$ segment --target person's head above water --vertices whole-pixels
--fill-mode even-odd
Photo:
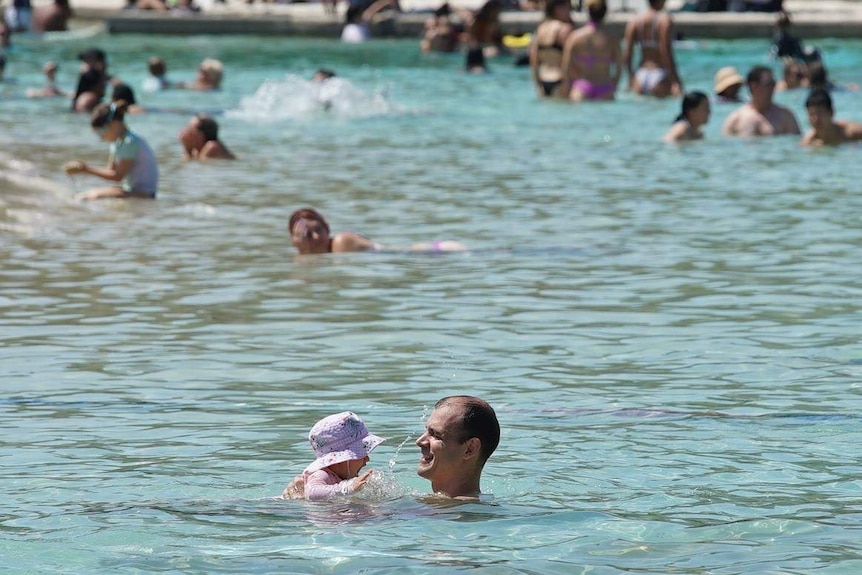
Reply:
[[[487,402],[475,396],[448,396],[438,401],[428,418],[425,431],[416,442],[421,451],[417,474],[429,480],[433,491],[451,497],[477,497],[480,493],[480,478],[485,463],[498,446],[500,437],[500,428],[495,412]]]
[[[706,124],[709,118],[710,113],[709,98],[705,93],[698,91],[693,91],[685,94],[682,100],[681,108],[681,112],[677,117],[675,121],[686,121],[693,126],[700,126]]]
[[[111,100],[113,102],[123,101],[130,105],[136,104],[136,99],[132,88],[126,84],[121,83],[115,85],[112,93]]]
[[[309,432],[309,441],[316,457],[315,461],[306,467],[305,472],[312,472],[342,463],[349,462],[358,462],[348,474],[353,477],[366,462],[370,452],[386,439],[371,434],[362,420],[353,412],[347,411],[328,416],[317,422]],[[362,461],[362,465],[357,464]]]
[[[288,230],[293,244],[299,252],[304,254],[317,253],[326,253],[330,251],[330,228],[324,217],[314,209],[308,208],[301,208],[292,213],[289,219]]]

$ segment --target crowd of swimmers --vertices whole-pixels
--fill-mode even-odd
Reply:
[[[732,65],[723,67],[715,73],[714,95],[699,91],[686,92],[677,66],[674,48],[675,28],[670,14],[664,10],[665,0],[648,0],[649,8],[628,22],[621,40],[603,25],[607,10],[606,0],[583,0],[589,22],[579,27],[572,18],[572,0],[545,0],[543,19],[538,25],[526,50],[533,85],[540,99],[559,99],[577,102],[614,100],[624,76],[629,90],[644,97],[680,98],[682,108],[663,138],[670,143],[702,139],[715,104],[738,104],[723,122],[722,135],[747,137],[801,134],[800,126],[792,111],[773,101],[776,90],[810,89],[805,105],[811,128],[800,141],[805,146],[833,145],[862,139],[862,124],[835,118],[831,92],[842,88],[829,80],[821,54],[794,36],[789,15],[780,13],[776,22],[771,55],[783,64],[782,78],[777,81],[770,66],[756,65],[743,78]],[[121,198],[156,198],[160,173],[152,148],[127,123],[128,116],[148,111],[137,102],[133,89],[109,72],[106,52],[94,47],[79,54],[81,68],[75,92],[67,92],[56,85],[57,62],[44,63],[45,86],[26,91],[29,98],[69,98],[71,111],[90,114],[90,128],[110,147],[106,166],[94,166],[82,160],[68,161],[63,168],[68,175],[88,175],[107,181],[107,185],[78,193],[78,199]],[[469,71],[484,72],[486,59],[509,53],[500,25],[503,0],[489,0],[476,12],[456,8],[444,2],[428,21],[421,44],[422,51],[466,51]],[[298,252],[308,254],[383,250],[382,246],[352,231],[331,235],[328,222],[316,211],[306,208],[291,215],[287,230]],[[220,140],[218,123],[211,115],[194,114],[178,132],[183,157],[190,160],[234,160],[237,156]],[[146,61],[150,76],[143,85],[149,91],[176,89],[204,92],[220,89],[224,74],[223,62],[210,58],[202,60],[193,79],[182,81],[169,80],[166,62],[157,56]],[[459,251],[467,248],[456,242],[443,241],[419,244],[405,248],[426,251]],[[397,0],[376,0],[371,4],[359,4],[367,14],[358,17],[357,26],[369,13],[389,8],[400,10]],[[317,71],[312,82],[327,82],[336,75],[328,70]],[[8,45],[10,26],[0,25],[0,40]],[[366,38],[365,31],[347,32],[359,41]],[[0,79],[5,61],[0,59]]]

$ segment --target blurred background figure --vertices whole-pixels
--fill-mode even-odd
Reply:
[[[197,114],[191,118],[187,124],[179,133],[179,139],[183,147],[184,158],[202,160],[215,159],[235,160],[235,156],[220,140],[218,136],[219,127],[215,119],[205,114]]]
[[[125,102],[126,106],[126,114],[138,114],[146,112],[145,108],[138,104],[133,89],[128,84],[119,83],[114,85],[111,97],[111,102],[115,103],[120,102]]]
[[[56,75],[58,66],[56,62],[50,61],[43,64],[42,71],[46,78],[46,84],[43,88],[37,89],[31,89],[27,91],[27,98],[34,98],[66,97],[68,94],[56,85]]]
[[[587,0],[589,23],[570,34],[566,43],[563,56],[563,68],[565,76],[563,89],[568,90],[568,98],[573,102],[614,100],[623,65],[619,39],[604,27],[603,23],[607,10],[606,0]]]
[[[31,25],[32,10],[30,0],[8,0],[4,15],[6,23],[13,32],[29,32]]]
[[[791,33],[792,25],[790,14],[786,12],[781,12],[777,18],[774,25],[775,30],[772,44],[770,50],[770,56],[774,59],[791,58],[795,60],[801,60],[805,58],[801,40],[796,37]]]
[[[717,101],[721,103],[732,102],[741,102],[740,92],[746,80],[738,73],[735,67],[728,66],[719,69],[714,78],[714,91]]]
[[[220,89],[223,78],[223,65],[221,61],[213,58],[207,58],[200,63],[198,69],[196,78],[190,82],[181,82],[175,85],[178,88],[201,91],[210,91]]]
[[[544,18],[538,25],[533,35],[529,51],[529,61],[533,79],[538,95],[542,97],[560,96],[566,91],[561,89],[565,74],[562,65],[564,48],[567,39],[574,29],[575,25],[571,17],[571,0],[546,0]]]
[[[47,32],[68,31],[68,21],[73,17],[73,12],[69,4],[69,0],[55,0],[51,3],[37,5],[33,12],[32,27],[32,31],[39,33]]]
[[[144,82],[144,89],[149,92],[164,90],[174,87],[173,83],[167,79],[167,73],[166,64],[163,59],[157,56],[154,56],[148,59],[147,64],[148,71],[150,75]]]
[[[450,53],[455,51],[459,48],[461,41],[461,37],[463,30],[452,21],[451,17],[452,11],[450,5],[446,2],[436,9],[433,16],[425,22],[423,39],[421,43],[421,48],[422,52],[441,52]]]

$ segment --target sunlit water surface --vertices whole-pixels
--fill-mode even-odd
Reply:
[[[750,142],[721,139],[719,125],[733,106],[716,105],[703,143],[678,148],[659,144],[680,103],[640,100],[624,92],[617,103],[579,106],[537,102],[525,69],[497,60],[486,77],[462,74],[460,56],[421,56],[414,41],[377,41],[359,47],[308,39],[102,36],[91,40],[47,43],[22,38],[12,52],[0,103],[0,431],[0,553],[4,571],[23,573],[594,573],[862,573],[862,378],[860,258],[862,205],[860,148],[805,151],[794,137]],[[75,203],[71,195],[99,182],[65,177],[59,167],[70,158],[104,163],[108,150],[64,101],[28,101],[20,95],[41,83],[38,69],[47,58],[61,63],[60,85],[73,87],[77,53],[93,42],[108,50],[112,71],[137,88],[142,104],[158,111],[128,119],[156,150],[162,175],[158,201]],[[449,506],[423,499],[429,484],[416,476],[416,438],[435,399],[458,392],[479,395],[495,405],[504,433],[483,477],[484,502]],[[350,501],[316,504],[272,499],[312,458],[306,431],[320,416],[349,408],[359,413],[374,432],[390,438],[371,457],[377,480]],[[284,229],[289,212],[307,204],[324,212],[335,230],[356,230],[389,247],[452,238],[472,248],[463,254],[380,253],[306,257],[295,256]],[[687,87],[709,90],[716,69],[730,63],[743,71],[764,59],[767,42],[711,43],[677,53]],[[223,139],[242,159],[233,164],[203,165],[181,161],[175,134],[195,111],[218,113]],[[173,79],[189,79],[202,57],[219,56],[227,67],[220,93],[144,92],[145,58],[165,56]],[[820,42],[835,81],[860,83],[861,42]],[[836,93],[838,116],[862,120],[859,94]],[[317,67],[334,68],[342,79],[323,91],[307,81]],[[806,127],[801,91],[778,95]]]

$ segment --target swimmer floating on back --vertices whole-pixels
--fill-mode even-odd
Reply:
[[[292,243],[301,254],[347,253],[352,252],[377,251],[387,249],[382,246],[359,234],[351,232],[342,232],[332,236],[329,225],[321,214],[312,208],[303,208],[293,212],[289,219],[288,228]],[[410,247],[408,251],[427,252],[441,252],[466,251],[466,247],[458,242],[452,241],[439,241],[416,244]]]

